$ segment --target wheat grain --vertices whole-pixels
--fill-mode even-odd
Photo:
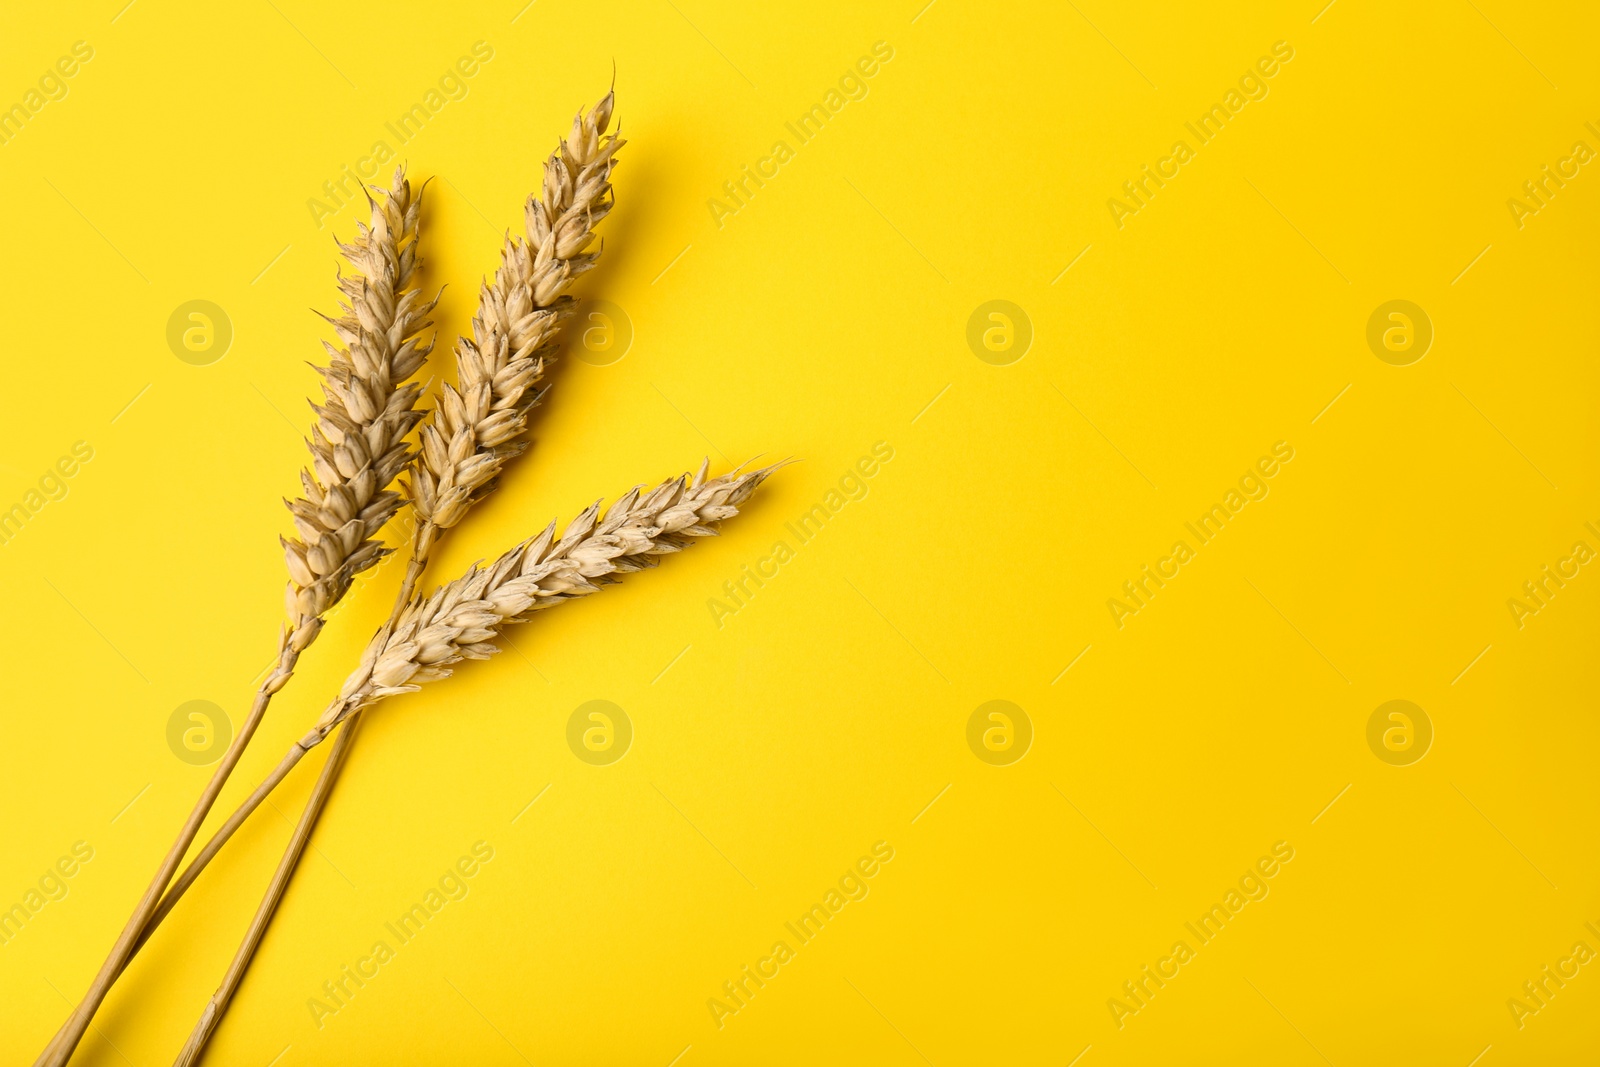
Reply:
[[[308,442],[313,464],[301,474],[305,495],[289,503],[298,537],[281,539],[291,579],[286,594],[292,645],[303,650],[316,637],[323,615],[346,593],[353,577],[379,561],[388,552],[375,537],[401,504],[399,493],[389,488],[413,456],[404,438],[424,416],[414,407],[423,387],[407,380],[422,367],[433,343],[420,338],[436,301],[425,301],[416,286],[420,194],[414,195],[402,168],[397,168],[390,187],[371,198],[370,220],[350,243],[338,245],[354,271],[337,279],[344,299],[341,318],[330,320],[343,347],[326,342],[329,366],[317,368],[323,380],[324,404],[312,404],[317,417]]]
[[[544,164],[543,197],[530,194],[526,207],[526,240],[507,237],[493,282],[482,285],[472,338],[460,337],[456,347],[458,384],[441,389],[434,421],[420,433],[420,457],[409,488],[420,523],[417,545],[424,556],[435,531],[454,527],[474,504],[490,491],[504,464],[526,448],[524,437],[530,412],[542,396],[540,384],[554,355],[559,329],[576,307],[567,290],[573,281],[593,267],[600,253],[586,251],[594,241],[594,228],[610,212],[613,200],[610,177],[622,139],[607,132],[615,97],[610,92],[586,115],[579,113],[568,136]]]

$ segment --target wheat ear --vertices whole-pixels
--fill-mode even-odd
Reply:
[[[404,439],[424,415],[414,407],[423,387],[409,380],[422,366],[433,345],[420,336],[437,301],[425,301],[417,288],[419,200],[399,167],[388,190],[372,206],[370,225],[360,227],[356,240],[339,247],[356,272],[339,276],[343,315],[330,321],[344,347],[325,342],[330,364],[317,368],[323,380],[324,404],[311,404],[317,418],[308,442],[313,464],[301,474],[305,495],[288,502],[298,537],[281,539],[291,580],[285,595],[293,645],[302,650],[314,640],[326,612],[345,594],[354,576],[377,563],[387,552],[376,536],[397,510],[402,498],[390,486],[409,465],[413,454]]]
[[[390,696],[416,691],[422,683],[442,679],[463,659],[485,659],[499,650],[496,642],[507,626],[525,621],[535,612],[591,593],[692,544],[697,539],[711,536],[777,467],[730,473],[707,481],[705,464],[695,476],[685,474],[645,492],[635,487],[601,515],[598,501],[572,521],[557,541],[555,523],[486,566],[474,566],[465,575],[408,604],[393,626],[384,626],[367,646],[360,664],[310,732],[296,742],[272,776],[251,797],[256,804],[302,756],[362,710]],[[315,786],[319,796],[309,803],[245,938],[174,1066],[194,1065],[223,1016],[287,884],[333,778],[325,775]],[[342,743],[328,759],[342,760]]]
[[[264,715],[272,696],[288,683],[298,657],[320,632],[323,614],[343,596],[355,574],[377,562],[385,552],[373,538],[398,506],[398,495],[387,488],[410,458],[402,439],[421,416],[412,410],[421,387],[401,384],[419,369],[431,346],[418,340],[433,302],[424,303],[415,289],[420,196],[414,196],[401,168],[371,206],[370,221],[351,243],[338,246],[355,271],[339,278],[344,316],[332,322],[344,348],[328,345],[331,365],[321,369],[326,403],[313,406],[318,418],[310,439],[314,470],[302,473],[307,496],[289,505],[301,537],[284,543],[291,578],[287,595],[289,623],[280,640],[276,662],[257,692],[245,720],[82,1001],[36,1061],[36,1067],[62,1067],[70,1057],[108,991],[148,934],[167,885]]]
[[[355,710],[451,674],[450,666],[466,658],[486,658],[499,650],[494,643],[505,626],[526,620],[533,612],[595,591],[623,575],[655,564],[659,555],[680,551],[702,537],[715,536],[717,524],[730,517],[775,468],[768,467],[706,480],[704,465],[698,474],[669,480],[651,490],[633,489],[601,515],[598,501],[572,521],[557,541],[554,524],[485,567],[476,568],[408,606],[391,632],[378,634],[365,650],[362,661],[312,731],[324,735]]]
[[[566,292],[575,279],[593,267],[600,252],[586,252],[595,239],[594,228],[611,210],[613,198],[610,177],[622,140],[616,134],[606,135],[615,100],[610,92],[586,115],[579,113],[568,136],[544,164],[543,197],[531,194],[526,205],[526,241],[507,236],[495,278],[482,286],[471,338],[459,338],[456,348],[458,383],[441,389],[433,421],[420,435],[420,456],[409,488],[419,521],[419,554],[425,555],[434,531],[453,527],[489,490],[506,462],[524,450],[528,416],[543,394],[540,384],[554,355],[560,326],[571,316],[576,303]]]

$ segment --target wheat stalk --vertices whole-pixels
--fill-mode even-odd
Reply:
[[[313,467],[301,474],[306,496],[289,504],[300,537],[283,541],[291,579],[287,591],[288,624],[280,638],[276,662],[257,692],[245,720],[86,994],[36,1062],[36,1067],[61,1067],[69,1059],[110,988],[159,919],[163,893],[262,718],[271,699],[290,679],[299,655],[317,638],[326,612],[345,594],[354,575],[376,563],[386,552],[374,537],[399,505],[399,495],[388,488],[411,457],[403,439],[422,415],[413,410],[421,386],[402,384],[419,369],[432,346],[418,339],[434,302],[424,303],[415,288],[420,203],[399,167],[388,190],[371,202],[370,221],[351,243],[338,245],[355,272],[339,277],[343,315],[332,322],[344,348],[327,345],[331,364],[321,369],[325,398],[310,438]]]
[[[777,467],[730,473],[707,481],[705,463],[697,474],[671,479],[644,493],[637,487],[615,502],[601,518],[599,501],[574,518],[557,541],[554,522],[540,534],[517,545],[487,566],[474,566],[466,574],[409,603],[392,626],[384,626],[366,647],[359,665],[311,730],[293,745],[271,777],[245,802],[253,808],[304,754],[323,742],[342,723],[348,723],[328,762],[337,768],[358,712],[388,697],[419,690],[421,684],[450,676],[452,666],[466,659],[485,659],[499,650],[496,642],[507,626],[527,620],[534,612],[599,591],[624,575],[654,565],[660,555],[678,552],[700,538],[711,536]],[[194,1064],[223,1016],[284,890],[334,778],[322,776],[243,942],[174,1066]]]

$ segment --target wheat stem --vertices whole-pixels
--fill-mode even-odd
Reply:
[[[318,779],[258,910],[217,991],[208,1002],[197,1025],[174,1062],[174,1067],[190,1067],[197,1062],[220,1022],[278,905],[321,812],[360,723],[359,716],[351,716],[336,738],[325,765],[324,772]]]
[[[157,906],[162,893],[194,839],[223,786],[260,723],[272,696],[288,682],[299,654],[286,630],[274,669],[259,688],[249,712],[129,920],[84,997],[55,1038],[35,1062],[35,1067],[64,1067],[116,978],[120,975]]]
[[[132,955],[137,953],[204,869],[242,824],[314,746],[303,747],[297,742],[288,751],[276,767],[236,809],[196,856],[170,885],[134,946]],[[414,557],[409,565],[387,624],[391,626],[413,594],[415,586],[426,563]]]

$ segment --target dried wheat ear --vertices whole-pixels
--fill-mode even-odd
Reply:
[[[381,560],[389,551],[375,538],[402,503],[391,483],[411,464],[412,452],[404,439],[424,416],[414,408],[423,387],[408,380],[421,368],[433,345],[420,336],[437,301],[425,301],[416,286],[420,194],[414,195],[402,169],[397,169],[390,188],[371,204],[371,219],[350,243],[338,246],[354,271],[339,277],[342,316],[330,320],[341,344],[326,343],[330,364],[317,368],[323,380],[324,403],[311,405],[317,418],[308,441],[313,465],[302,472],[304,496],[288,502],[298,537],[282,540],[291,580],[286,593],[291,645],[299,650],[309,645],[321,627],[321,617],[346,593],[353,577]]]
[[[557,541],[555,523],[486,566],[477,566],[427,596],[414,599],[391,629],[380,630],[364,652],[362,660],[311,732],[323,738],[351,713],[385,697],[417,690],[421,683],[449,676],[451,665],[468,658],[486,658],[498,650],[494,643],[505,626],[526,620],[535,611],[594,592],[625,574],[654,565],[660,555],[678,552],[700,538],[716,536],[718,524],[738,513],[739,507],[775,469],[776,465],[707,479],[707,465],[696,474],[671,479],[647,491],[635,488],[611,505],[602,518],[597,502],[572,521]]]
[[[575,279],[592,268],[600,252],[588,252],[595,238],[594,229],[612,210],[614,155],[625,143],[617,134],[607,135],[615,97],[609,92],[587,115],[579,113],[569,134],[544,164],[542,197],[530,195],[525,208],[526,240],[507,237],[493,282],[483,284],[471,338],[460,337],[456,349],[458,384],[441,388],[434,421],[421,431],[419,461],[408,485],[419,522],[419,548],[424,556],[433,531],[454,527],[491,488],[505,463],[523,451],[529,414],[544,392],[539,387],[554,356],[562,324],[571,316],[576,303],[566,292]]]

